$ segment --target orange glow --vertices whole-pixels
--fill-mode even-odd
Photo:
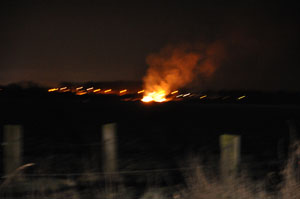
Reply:
[[[141,101],[146,102],[153,102],[151,101],[158,102],[163,102],[167,101],[166,96],[166,92],[162,90],[157,92],[152,92],[145,95],[144,96]]]
[[[139,94],[144,93],[144,90],[141,90],[137,92]]]
[[[76,90],[79,90],[83,88],[82,85],[81,87],[77,87]]]
[[[177,89],[179,89],[192,82],[194,78],[199,76],[205,78],[210,78],[214,73],[219,65],[221,60],[225,57],[223,46],[223,44],[219,42],[211,42],[213,43],[201,44],[192,44],[184,43],[177,45],[169,45],[164,48],[158,53],[152,53],[147,56],[146,61],[147,65],[149,65],[146,75],[143,79],[145,92],[142,101],[147,102],[152,101],[156,101],[160,102],[169,100],[176,97],[171,95],[178,93]],[[177,98],[181,97],[189,97],[194,96],[190,93],[176,96]]]
[[[204,95],[199,98],[201,99],[208,97],[206,96],[208,95]]]
[[[108,93],[112,91],[112,89],[108,89],[104,91],[104,93]]]
[[[127,89],[123,89],[125,90],[121,90],[120,93],[120,94],[128,92],[127,91]]]
[[[101,89],[96,89],[92,92],[96,93],[101,91]]]
[[[85,91],[79,91],[81,92],[77,92],[76,95],[84,95],[88,93]]]
[[[47,92],[53,92],[58,90],[58,88],[52,88],[47,90],[49,91]],[[2,89],[1,88],[1,90],[2,90]]]
[[[159,53],[155,53],[151,54],[147,57],[146,61],[149,66],[146,76],[143,79],[144,83],[145,95],[149,101],[152,96],[153,101],[161,102],[166,101],[166,96],[170,94],[175,94],[178,89],[191,82],[195,75],[195,71],[204,56],[199,50],[195,50],[188,45],[181,45],[177,46],[168,46],[160,51]]]

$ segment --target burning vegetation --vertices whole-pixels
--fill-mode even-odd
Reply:
[[[147,57],[146,62],[149,66],[146,76],[144,78],[144,96],[142,99],[143,102],[149,102],[153,101],[158,102],[164,102],[170,100],[168,97],[171,93],[193,81],[194,78],[199,75],[204,78],[208,78],[212,76],[219,64],[221,59],[224,55],[223,46],[219,42],[215,42],[208,45],[191,45],[187,44],[175,45],[170,45],[164,48],[158,53],[151,54]]]

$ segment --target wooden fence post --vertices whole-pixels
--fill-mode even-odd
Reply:
[[[116,135],[117,127],[116,123],[110,123],[102,126],[102,132],[103,154],[103,170],[105,174],[104,176],[105,182],[105,197],[109,199],[111,199],[118,198],[114,195],[117,193],[117,188],[116,183],[119,177],[117,173],[117,146]]]
[[[106,172],[116,172],[117,170],[117,150],[116,131],[116,123],[110,123],[102,126],[102,130],[103,148],[103,171]]]
[[[3,140],[3,165],[4,175],[8,175],[13,173],[16,169],[22,165],[23,142],[23,129],[21,125],[4,125]]]
[[[225,134],[220,136],[220,146],[221,152],[220,156],[221,156],[220,160],[220,164],[221,176],[223,180],[225,180],[231,177],[235,177],[237,173],[239,164],[240,162],[240,136],[238,135],[233,135]]]

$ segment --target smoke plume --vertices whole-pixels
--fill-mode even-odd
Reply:
[[[159,92],[163,91],[167,94],[174,90],[181,88],[187,84],[193,81],[194,78],[200,76],[203,78],[210,78],[214,73],[220,64],[221,61],[224,57],[224,52],[223,45],[219,42],[215,42],[213,43],[204,45],[204,44],[193,45],[189,44],[170,45],[162,49],[160,52],[151,54],[147,57],[146,62],[149,66],[146,76],[144,78],[144,83],[145,93]]]

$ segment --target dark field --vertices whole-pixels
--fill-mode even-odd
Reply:
[[[76,178],[80,173],[93,172],[101,176],[102,168],[102,149],[101,126],[112,122],[117,124],[117,145],[118,169],[123,177],[123,183],[128,186],[143,187],[151,185],[174,186],[184,182],[184,170],[191,167],[185,163],[192,157],[197,157],[203,165],[217,175],[219,168],[218,164],[220,151],[219,146],[219,135],[224,134],[234,134],[241,135],[241,159],[240,170],[246,171],[253,181],[263,179],[269,172],[277,172],[283,167],[288,155],[288,147],[290,142],[288,120],[298,121],[300,112],[299,105],[295,103],[275,103],[267,104],[265,99],[261,99],[264,103],[248,100],[242,101],[227,101],[186,99],[181,101],[172,101],[164,103],[157,103],[145,104],[138,101],[122,101],[119,96],[110,95],[90,96],[76,96],[69,94],[56,94],[52,95],[44,93],[32,95],[2,95],[0,99],[0,120],[1,128],[7,124],[19,124],[23,126],[24,134],[23,163],[36,163],[33,167],[29,168],[24,171],[28,176],[38,173],[42,176],[61,178],[71,177]],[[37,179],[40,175],[34,175]]]
[[[263,162],[269,159],[276,159],[278,140],[282,139],[287,147],[289,141],[288,128],[286,121],[290,119],[298,120],[299,116],[299,106],[295,104],[276,104],[270,105],[266,104],[238,103],[217,103],[213,101],[188,100],[159,103],[145,104],[138,101],[120,101],[119,96],[94,96],[52,95],[45,94],[36,96],[8,96],[0,98],[1,112],[1,125],[10,124],[21,124],[24,128],[24,154],[26,162],[30,162],[39,157],[69,155],[76,157],[86,157],[97,155],[101,147],[101,125],[113,122],[117,123],[118,148],[121,167],[123,158],[131,158],[135,156],[140,156],[136,161],[137,165],[151,159],[155,159],[159,162],[175,163],[176,158],[182,159],[182,156],[199,154],[203,153],[210,157],[218,154],[218,136],[225,133],[242,135],[242,153],[248,155],[257,153],[256,158],[260,158]]]

